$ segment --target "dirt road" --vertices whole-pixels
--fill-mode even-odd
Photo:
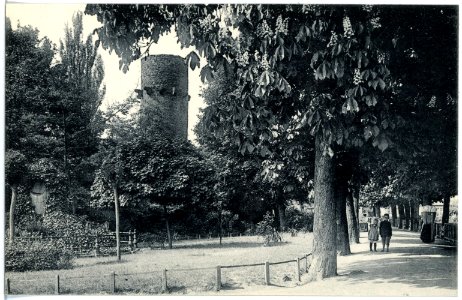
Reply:
[[[457,296],[457,248],[441,243],[425,244],[420,241],[419,233],[399,230],[395,228],[389,252],[380,252],[382,244],[378,243],[378,252],[370,252],[365,232],[361,234],[361,244],[351,246],[353,254],[349,256],[339,257],[338,262],[338,272],[339,276],[318,282],[307,282],[306,276],[302,276],[302,281],[298,286],[292,287],[270,286],[251,286],[208,293],[206,295],[303,295],[326,296]]]

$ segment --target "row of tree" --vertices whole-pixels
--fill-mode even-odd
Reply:
[[[102,112],[100,107],[104,94],[103,78],[104,70],[101,59],[97,54],[98,42],[93,42],[91,38],[83,39],[82,30],[82,13],[74,16],[71,28],[66,25],[64,38],[58,48],[45,37],[41,39],[37,29],[19,25],[14,30],[8,20],[6,31],[6,147],[5,164],[6,182],[9,188],[6,192],[6,205],[9,209],[8,220],[9,238],[12,243],[16,234],[14,230],[18,224],[22,228],[33,228],[38,219],[31,204],[30,194],[36,183],[45,184],[47,192],[46,212],[61,211],[69,215],[88,215],[97,221],[114,221],[119,229],[119,205],[123,207],[122,214],[126,227],[135,227],[142,232],[152,231],[151,225],[157,226],[159,218],[166,226],[170,248],[172,244],[170,219],[182,220],[183,227],[189,226],[196,231],[204,228],[222,234],[222,225],[227,225],[240,215],[240,219],[254,223],[258,222],[269,208],[260,196],[258,205],[249,201],[265,189],[249,179],[258,171],[258,162],[240,165],[241,160],[229,163],[220,155],[206,155],[194,147],[190,143],[170,140],[160,129],[166,124],[153,124],[151,128],[141,128],[140,116],[132,111],[139,103],[138,99],[131,98]],[[246,193],[238,188],[244,182],[249,182],[247,191],[252,189],[254,194],[243,197]],[[115,200],[117,213],[107,216],[105,208],[113,210]],[[233,189],[233,196],[223,196]],[[227,201],[232,198],[240,201]]]
[[[58,48],[47,38],[39,38],[39,31],[31,27],[18,25],[14,31],[8,19],[6,23],[5,113],[6,123],[5,144],[6,148],[5,163],[6,182],[10,188],[6,193],[10,210],[9,219],[10,241],[14,238],[14,219],[17,197],[27,199],[32,186],[37,182],[44,183],[47,187],[49,194],[48,204],[51,209],[60,209],[74,214],[84,212],[88,209],[89,190],[92,183],[95,166],[91,158],[98,150],[101,114],[99,108],[104,95],[103,77],[104,69],[101,58],[97,53],[98,44],[93,41],[91,35],[84,39],[82,28],[82,13],[78,13],[73,16],[72,26],[65,26],[65,35]],[[20,214],[30,213],[30,203],[29,207],[22,205]],[[19,201],[23,204],[31,201]]]
[[[169,140],[161,131],[140,127],[139,115],[131,113],[131,109],[140,102],[134,97],[121,104],[115,104],[103,113],[101,106],[105,89],[103,84],[104,70],[101,58],[97,53],[99,43],[89,36],[84,40],[82,29],[82,13],[76,13],[73,18],[71,27],[65,26],[64,37],[58,48],[46,38],[39,38],[39,31],[29,26],[18,26],[14,30],[8,19],[6,30],[6,144],[5,169],[7,189],[5,206],[9,207],[8,224],[10,244],[15,239],[15,227],[38,229],[41,218],[36,215],[30,199],[35,184],[40,183],[46,187],[46,212],[61,211],[69,215],[87,216],[98,221],[115,221],[119,225],[119,213],[107,217],[104,207],[114,208],[114,192],[121,196],[122,206],[126,207],[126,219],[140,219],[148,220],[153,216],[163,215],[168,227],[168,215],[175,211],[184,214],[188,211],[206,215],[209,210],[207,202],[215,185],[205,180],[213,180],[211,173],[214,169],[208,167],[198,150],[189,143]],[[142,231],[151,231],[146,227],[153,223],[142,224],[131,221],[126,226],[135,226]],[[152,158],[148,166],[141,158]],[[170,230],[167,230],[169,238],[171,247]],[[116,211],[120,207],[116,201]]]
[[[206,57],[208,63],[201,70],[202,80],[211,81],[215,74],[228,80],[228,87],[211,91],[199,131],[205,132],[199,139],[213,152],[233,159],[240,153],[239,160],[258,162],[259,168],[273,185],[274,199],[284,199],[280,193],[297,187],[302,193],[312,178],[314,197],[314,235],[313,260],[309,275],[313,280],[335,275],[337,270],[337,247],[348,254],[348,236],[346,211],[351,212],[351,203],[369,184],[374,191],[387,190],[388,194],[372,197],[367,191],[365,199],[371,204],[379,201],[382,206],[411,199],[429,203],[455,193],[456,163],[456,73],[457,9],[450,7],[293,5],[87,5],[86,14],[96,15],[103,24],[97,31],[102,44],[116,51],[124,68],[149,51],[149,47],[156,44],[160,35],[174,27],[182,46],[193,46],[197,49],[185,58],[192,69],[199,64],[198,56]],[[300,184],[279,184],[280,177],[291,183],[301,179]],[[140,41],[150,41],[148,49],[140,49]]]

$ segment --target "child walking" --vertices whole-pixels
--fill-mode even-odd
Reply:
[[[377,244],[379,237],[378,220],[375,218],[373,221],[373,222],[370,227],[368,234],[368,238],[370,243],[370,250],[371,252],[374,251],[376,252]],[[372,245],[374,246],[374,250],[372,249]]]

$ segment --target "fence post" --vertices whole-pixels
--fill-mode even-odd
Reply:
[[[137,246],[137,242],[136,229],[134,229],[134,239],[133,244],[134,242],[134,247],[136,250]]]
[[[60,294],[60,284],[59,275],[56,275],[55,284],[55,294],[58,295]]]
[[[220,291],[221,287],[221,266],[217,266],[216,273],[216,291]]]
[[[305,255],[305,273],[308,273],[308,255]]]
[[[165,268],[162,272],[162,292],[166,292],[168,291],[167,278],[167,271]]]
[[[115,273],[114,271],[110,273],[110,291],[113,295],[115,293],[116,289],[115,277]]]
[[[6,294],[10,294],[11,293],[10,290],[10,279],[8,278],[6,278]]]
[[[95,252],[94,254],[96,258],[98,255],[98,247],[99,249],[98,240],[98,234],[96,234],[95,241]]]
[[[265,283],[266,285],[270,285],[270,269],[269,267],[270,265],[268,261],[266,261],[265,264]]]
[[[300,268],[300,259],[301,258],[297,257],[296,262],[296,279],[299,281],[301,281]]]

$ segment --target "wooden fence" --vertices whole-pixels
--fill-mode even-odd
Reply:
[[[94,257],[109,255],[115,253],[116,241],[116,236],[115,232],[106,234],[86,235],[58,235],[44,236],[18,237],[17,240],[30,240],[39,241],[62,240],[64,243],[66,248],[73,251],[75,255],[80,257],[91,256],[96,256]],[[131,230],[127,232],[120,232],[120,238],[121,250],[131,252],[135,251],[138,243],[136,230],[132,231]]]
[[[215,280],[214,285],[216,291],[220,291],[223,288],[222,283],[222,273],[223,269],[239,268],[263,266],[261,275],[263,276],[265,285],[271,285],[271,265],[289,264],[294,263],[295,280],[300,281],[302,273],[307,273],[310,265],[309,260],[308,260],[312,253],[294,259],[276,262],[271,262],[267,261],[262,263],[220,266],[188,269],[166,269],[149,272],[126,274],[117,274],[116,272],[112,272],[106,275],[97,275],[98,278],[107,281],[106,285],[109,289],[98,291],[113,294],[117,293],[117,276],[136,275],[144,275],[157,273],[161,273],[160,290],[163,293],[168,293],[173,286],[168,285],[169,272],[182,271],[190,271],[215,270]],[[13,280],[10,278],[6,278],[5,286],[6,294],[11,295],[12,287],[15,282],[27,281],[28,282],[34,281],[43,282],[44,280],[53,281],[54,294],[61,294],[62,292],[63,278],[58,274],[53,278],[42,278],[35,280]],[[74,280],[80,278],[85,279],[93,276],[81,276],[79,277],[64,277],[68,280]],[[17,292],[14,294],[21,294],[21,292]]]

